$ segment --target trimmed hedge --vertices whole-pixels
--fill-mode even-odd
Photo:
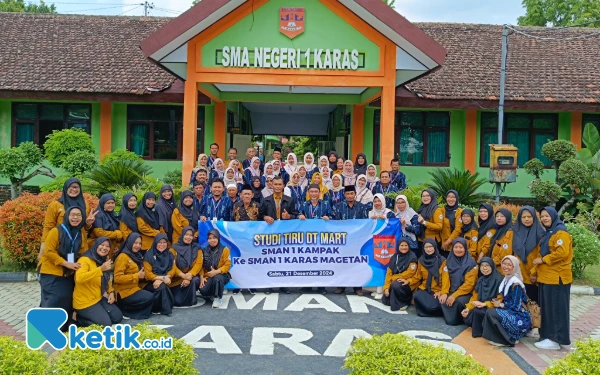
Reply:
[[[9,336],[0,336],[0,374],[44,374],[48,367],[48,363],[46,359],[46,352],[39,350],[35,351],[28,348],[24,342],[15,339]]]
[[[570,375],[575,374],[596,375],[600,374],[600,340],[596,339],[588,339],[575,342],[576,349],[565,357],[555,362],[544,371],[544,375]]]
[[[375,335],[371,338],[358,338],[352,345],[345,359],[344,368],[349,369],[351,375],[389,375],[393,374],[406,375],[439,374],[468,375],[479,375],[490,374],[490,371],[478,363],[470,356],[465,356],[458,352],[417,340],[401,334],[392,334],[388,333],[381,336]]]

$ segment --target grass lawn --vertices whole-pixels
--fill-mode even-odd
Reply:
[[[581,285],[585,285],[597,287],[600,287],[600,265],[593,266],[588,266],[584,272],[584,278],[576,280],[574,280],[574,284]]]

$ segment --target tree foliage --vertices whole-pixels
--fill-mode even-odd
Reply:
[[[518,24],[521,26],[556,26],[560,27],[585,24],[596,20],[600,20],[600,2],[596,0],[522,0],[523,7],[526,9],[526,14],[518,18]],[[585,26],[587,27],[600,27],[600,22],[596,22]]]
[[[38,146],[31,142],[24,142],[17,147],[13,147],[9,149],[0,149],[0,176],[9,179],[11,183],[11,199],[15,199],[23,193],[23,185],[29,180],[37,175],[44,175],[52,178],[56,177],[49,168],[43,165],[43,158],[42,153]]]
[[[490,195],[486,193],[476,191],[488,183],[487,179],[481,177],[479,173],[471,174],[471,171],[462,171],[455,168],[451,169],[447,168],[437,168],[429,172],[431,182],[427,183],[437,194],[440,197],[445,198],[446,194],[449,190],[456,190],[459,195],[459,201],[463,205],[476,207],[490,199]]]
[[[291,144],[286,144],[292,146],[292,151],[298,158],[298,162],[302,165],[304,154],[310,152],[317,156],[318,148],[318,143],[320,138],[316,137],[306,137],[302,136],[300,137],[293,137],[294,142],[290,145]],[[315,163],[319,161],[316,159]]]
[[[26,4],[24,0],[0,0],[0,12],[17,12],[19,13],[23,12],[30,13],[49,13],[56,14],[57,12],[56,8],[54,4],[47,4],[42,0],[41,0],[39,4],[28,2]]]
[[[395,0],[382,0],[384,3],[392,8],[394,8],[395,4]]]
[[[73,158],[69,157],[77,152],[86,152],[90,154],[95,154],[95,152],[90,135],[81,129],[72,128],[59,131],[54,130],[52,134],[48,135],[44,146],[46,159],[55,167],[67,170],[79,167],[72,167],[69,163],[73,162]]]

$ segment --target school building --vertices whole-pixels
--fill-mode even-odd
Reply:
[[[409,185],[424,182],[433,167],[455,167],[489,176],[489,145],[497,141],[502,26],[449,23],[411,23],[379,0],[203,0],[176,18],[22,14],[0,13],[0,147],[11,147],[30,140],[41,145],[52,130],[75,127],[88,131],[100,155],[124,147],[144,157],[159,177],[168,169],[181,169],[186,180],[197,156],[215,142],[221,146],[219,156],[224,157],[230,144],[238,146],[240,160],[253,135],[319,136],[329,141],[344,156],[355,157],[360,151],[385,170],[392,158],[398,155]],[[561,30],[531,27],[510,35],[507,62],[504,142],[519,147],[518,165],[541,155],[541,146],[551,139],[568,139],[581,147],[583,124],[590,122],[600,128],[600,37],[596,30],[583,28]],[[520,169],[517,182],[508,186],[504,196],[528,196],[527,184],[533,179]],[[48,178],[36,177],[32,184],[44,183]],[[266,156],[273,150],[265,144]],[[544,178],[554,179],[552,170]]]

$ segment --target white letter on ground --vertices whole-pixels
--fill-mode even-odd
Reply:
[[[329,346],[323,355],[333,357],[344,357],[349,349],[354,339],[360,337],[371,338],[370,334],[361,329],[341,329]]]
[[[250,352],[253,355],[273,355],[275,343],[286,347],[297,355],[314,356],[319,356],[320,354],[303,343],[304,342],[310,340],[313,336],[312,332],[304,329],[292,328],[283,328],[257,327],[253,330]],[[282,338],[276,338],[274,334],[287,334],[291,336]]]
[[[195,348],[204,349],[215,349],[218,354],[242,354],[241,350],[234,341],[227,331],[223,326],[199,326],[182,338],[185,342],[191,345]],[[206,335],[210,335],[212,342],[200,342]]]
[[[250,310],[257,306],[261,301],[265,300],[263,307],[263,310],[275,311],[277,310],[279,293],[267,295],[263,293],[258,293],[253,296],[247,302],[243,296],[240,292],[239,294],[231,296],[235,302],[237,309],[242,310]]]
[[[344,313],[345,311],[326,297],[318,294],[314,295],[308,294],[302,294],[283,311],[302,311],[305,309],[324,309],[329,312],[333,312]],[[318,304],[310,304],[314,299]]]

